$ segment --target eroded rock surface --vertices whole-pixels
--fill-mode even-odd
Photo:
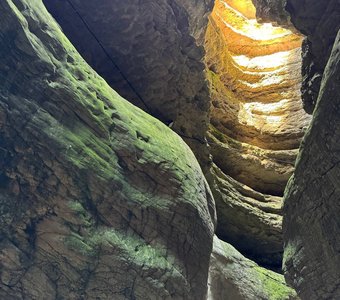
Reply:
[[[144,1],[135,0],[121,1],[64,0],[60,1],[44,0],[48,8],[72,42],[83,56],[106,80],[110,85],[127,99],[167,124],[171,124],[172,129],[184,137],[204,166],[209,157],[204,140],[208,124],[208,112],[210,103],[209,91],[204,72],[204,57],[203,40],[207,22],[207,15],[212,10],[213,1],[178,0]]]
[[[238,249],[262,263],[274,265],[280,269],[283,249],[281,225],[282,219],[281,207],[283,191],[290,176],[292,175],[300,141],[311,118],[303,110],[300,96],[301,74],[301,37],[284,28],[275,27],[270,24],[258,24],[255,18],[255,8],[250,0],[239,1],[227,0],[217,0],[211,16],[206,35],[206,59],[212,92],[211,121],[208,135],[214,164],[213,169],[216,185],[214,189],[218,216],[218,236],[234,244]]]
[[[204,299],[205,295],[213,233],[214,205],[210,191],[195,157],[183,141],[167,127],[120,97],[84,61],[65,37],[40,0],[0,0],[0,140],[0,299]]]
[[[311,125],[303,141],[294,175],[290,181],[285,194],[284,217],[284,238],[285,242],[284,267],[286,278],[295,287],[302,299],[314,300],[319,299],[340,299],[340,225],[339,221],[340,209],[340,167],[339,160],[340,146],[339,142],[340,136],[340,40],[340,33],[338,33],[329,61],[323,76],[318,100]]]
[[[288,300],[298,299],[294,290],[293,290],[286,285],[283,275],[278,274],[260,267],[255,263],[244,257],[232,246],[220,240],[215,235],[214,239],[213,250],[210,263],[208,300],[252,300],[256,299],[261,300]]]

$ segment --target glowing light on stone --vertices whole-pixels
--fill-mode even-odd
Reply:
[[[280,115],[275,115],[275,112],[279,112],[283,104],[281,103],[262,104],[260,103],[240,103],[240,109],[238,114],[238,118],[240,123],[245,125],[257,128],[260,132],[269,130],[270,131],[274,131],[280,127],[282,123],[284,116]]]
[[[225,110],[227,119],[232,119],[231,114],[234,113],[236,118],[235,122],[241,125],[240,135],[236,131],[235,136],[242,140],[253,143],[261,147],[267,147],[266,143],[275,145],[276,139],[270,140],[271,137],[281,137],[286,130],[291,130],[296,122],[295,117],[298,110],[302,108],[298,101],[300,96],[300,66],[301,44],[302,38],[289,30],[269,23],[258,23],[255,16],[256,11],[251,0],[216,0],[214,9],[211,16],[213,20],[209,37],[212,38],[221,33],[227,47],[221,48],[219,43],[209,45],[209,50],[217,55],[220,49],[226,51],[228,55],[220,54],[220,68],[222,72],[217,68],[220,81],[214,80],[217,93],[223,94],[223,90],[228,92],[226,107],[222,104],[214,108],[218,114]],[[212,60],[214,68],[217,61]],[[297,99],[297,104],[292,100]]]
[[[286,120],[287,100],[282,98],[277,102],[272,103],[268,98],[269,103],[256,102],[256,98],[252,99],[242,98],[242,87],[249,91],[258,91],[271,88],[276,85],[280,86],[285,83],[289,74],[287,67],[291,61],[295,61],[298,54],[296,48],[285,51],[279,50],[274,53],[262,52],[250,55],[242,53],[243,43],[247,43],[247,40],[240,40],[239,48],[239,55],[231,53],[231,56],[237,68],[241,68],[246,77],[238,79],[240,98],[238,114],[238,119],[241,124],[255,128],[260,132],[274,132],[279,129]],[[237,35],[225,35],[226,41],[237,45],[237,36],[241,38],[245,37],[262,45],[283,44],[288,42],[283,39],[294,35],[290,30],[267,23],[262,24],[258,23],[255,17],[255,8],[250,0],[218,0],[216,5],[215,14],[221,20],[223,25]],[[254,81],[250,80],[246,75],[253,76],[257,74],[258,78]],[[266,47],[262,49],[266,52]],[[252,46],[256,47],[256,43]]]
[[[235,32],[250,38],[254,40],[263,41],[277,39],[291,34],[291,31],[285,29],[280,27],[274,26],[270,23],[264,23],[262,24],[258,23],[256,19],[250,19],[246,17],[227,3],[223,1],[223,4],[225,8],[224,14],[228,18],[223,21],[226,26],[231,29]],[[224,17],[220,14],[218,15],[222,18]]]
[[[240,66],[252,69],[266,69],[271,68],[269,69],[276,68],[286,65],[288,60],[291,56],[295,51],[296,50],[292,50],[290,51],[278,52],[270,55],[260,56],[255,57],[251,58],[244,55],[234,56],[233,57],[234,61]]]
[[[281,38],[287,35],[291,34],[291,32],[282,28],[275,27],[270,23],[259,24],[256,20],[248,20],[248,22],[244,23],[242,28],[245,33],[245,35],[255,40],[269,40],[274,39]]]

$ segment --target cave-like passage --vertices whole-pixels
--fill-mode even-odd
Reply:
[[[218,233],[228,241],[232,242],[255,257],[263,255],[260,261],[270,264],[275,260],[279,266],[282,249],[281,226],[281,212],[282,196],[288,180],[294,170],[294,165],[301,139],[311,118],[303,111],[301,96],[301,47],[302,37],[288,30],[269,23],[261,24],[257,22],[255,8],[250,0],[217,0],[211,16],[206,37],[208,76],[211,82],[212,92],[211,123],[209,137],[219,187],[223,201],[217,200],[219,220]]]

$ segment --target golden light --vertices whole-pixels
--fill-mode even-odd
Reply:
[[[233,56],[234,61],[240,66],[250,69],[258,70],[267,69],[272,69],[277,68],[283,66],[285,66],[289,60],[294,54],[295,50],[291,50],[289,51],[285,51],[279,52],[269,55],[250,57],[243,55],[238,55]]]
[[[257,102],[247,103],[241,103],[240,108],[238,115],[239,122],[244,125],[250,126],[255,128],[262,133],[267,131],[274,132],[280,128],[283,119],[287,116],[280,114],[286,106],[288,101],[284,99],[285,100],[275,103],[265,103],[267,104]]]
[[[299,89],[299,82],[292,80],[299,70],[301,38],[288,30],[269,23],[259,24],[255,18],[256,10],[251,0],[217,0],[212,14],[212,18],[224,37],[234,68],[239,71],[237,79],[225,84],[228,88],[235,92],[239,108],[237,114],[238,122],[247,127],[255,128],[259,133],[266,132],[274,135],[287,121],[290,102],[285,99],[286,95],[280,91],[286,86],[290,88],[291,97],[298,97]],[[236,72],[229,68],[228,72]]]
[[[223,21],[225,25],[234,31],[240,34],[255,40],[263,41],[281,38],[292,33],[290,31],[280,27],[274,26],[270,23],[258,23],[256,19],[250,19],[235,9],[226,2],[228,1],[222,1],[223,6],[224,5],[225,9],[223,12],[224,16],[228,17]],[[237,1],[240,2],[246,2],[244,1]],[[247,3],[251,6],[252,4]]]

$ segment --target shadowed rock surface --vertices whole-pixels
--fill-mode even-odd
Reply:
[[[182,139],[163,124],[121,98],[80,56],[45,9],[42,0],[0,0],[0,299],[205,299],[209,283],[209,299],[296,299],[295,293],[285,285],[283,276],[267,270],[247,259],[230,245],[213,237],[215,218],[214,200],[196,159]],[[217,0],[206,31],[207,17],[214,1],[179,1],[45,0],[50,9],[86,59],[115,87],[133,102],[165,123],[186,139],[199,160],[216,198],[219,219],[218,234],[252,259],[271,268],[280,269],[282,252],[282,193],[292,172],[300,141],[310,120],[304,111],[300,100],[301,36],[284,29],[256,23],[255,13],[262,23],[272,20],[291,29],[290,19],[308,37],[302,48],[304,77],[303,92],[305,109],[313,108],[319,88],[316,84],[324,74],[314,118],[303,144],[295,173],[286,191],[284,230],[285,247],[284,268],[286,278],[297,290],[302,299],[338,299],[339,295],[339,173],[339,37],[327,66],[324,70],[338,27],[339,1],[302,1],[254,0],[258,8],[257,13],[249,0]],[[203,141],[207,135],[210,147]],[[213,164],[209,164],[209,150]]]
[[[167,127],[120,97],[86,64],[60,30],[40,0],[0,0],[0,78],[0,207],[0,299],[167,299],[205,299],[208,269],[213,233],[214,205],[210,191],[195,157],[183,141]]]
[[[311,125],[302,144],[295,172],[289,183],[285,193],[284,218],[284,238],[285,242],[284,265],[284,270],[289,283],[295,287],[302,299],[314,300],[319,299],[340,299],[340,225],[339,221],[340,209],[340,167],[339,160],[340,146],[339,142],[340,134],[340,36],[339,33],[323,76],[318,100]]]
[[[257,16],[264,21],[274,21],[292,28],[291,22],[296,29],[306,36],[302,49],[303,54],[302,75],[302,97],[305,110],[309,113],[313,112],[319,92],[321,80],[337,33],[340,27],[340,5],[339,0],[327,0],[323,1],[311,0],[253,0],[257,10]]]
[[[286,285],[283,275],[278,274],[260,267],[252,261],[244,257],[232,246],[220,240],[215,235],[214,239],[213,250],[210,263],[209,278],[208,300],[252,300],[256,299],[261,300],[297,300],[298,298],[293,290]]]
[[[213,1],[179,0],[141,1],[137,0],[117,1],[101,0],[97,1],[87,0],[43,0],[46,5],[77,49],[92,67],[118,92],[130,101],[167,124],[171,123],[172,128],[183,137],[187,137],[186,142],[191,146],[204,168],[209,158],[204,139],[208,124],[208,112],[210,103],[209,91],[204,72],[204,57],[203,40],[207,22],[207,16],[212,8]]]
[[[215,1],[215,7],[207,27],[207,16],[212,8],[213,1],[140,1],[132,0],[114,3],[106,0],[94,1],[65,0],[59,1],[44,0],[48,8],[83,56],[110,84],[134,103],[166,123],[170,123],[173,130],[181,135],[190,146],[201,165],[217,200],[219,219],[218,233],[221,238],[231,242],[245,253],[260,262],[280,268],[282,259],[281,202],[284,188],[293,171],[298,145],[310,120],[302,108],[300,99],[301,37],[281,28],[272,29],[272,36],[262,38],[256,35],[268,34],[268,30],[261,31],[255,20],[255,9],[250,0],[234,1]],[[210,96],[206,78],[206,73],[210,84]],[[209,140],[210,149],[204,141],[207,136]],[[204,73],[204,60],[209,69]],[[255,35],[249,34],[245,30],[254,31]],[[210,104],[210,121],[208,115]]]
[[[340,184],[339,153],[340,120],[339,116],[340,78],[339,56],[340,46],[339,36],[340,20],[340,2],[331,0],[326,1],[306,0],[269,1],[256,0],[254,4],[268,8],[258,11],[262,18],[269,20],[277,20],[277,15],[269,13],[277,7],[285,7],[290,15],[291,22],[300,32],[306,35],[302,49],[302,72],[303,76],[302,89],[302,96],[305,110],[313,113],[313,119],[301,146],[295,171],[285,191],[283,227],[284,239],[284,271],[289,284],[295,287],[301,299],[340,299],[340,241],[339,237],[340,227],[339,218],[340,212],[339,199],[340,195],[339,188]]]

